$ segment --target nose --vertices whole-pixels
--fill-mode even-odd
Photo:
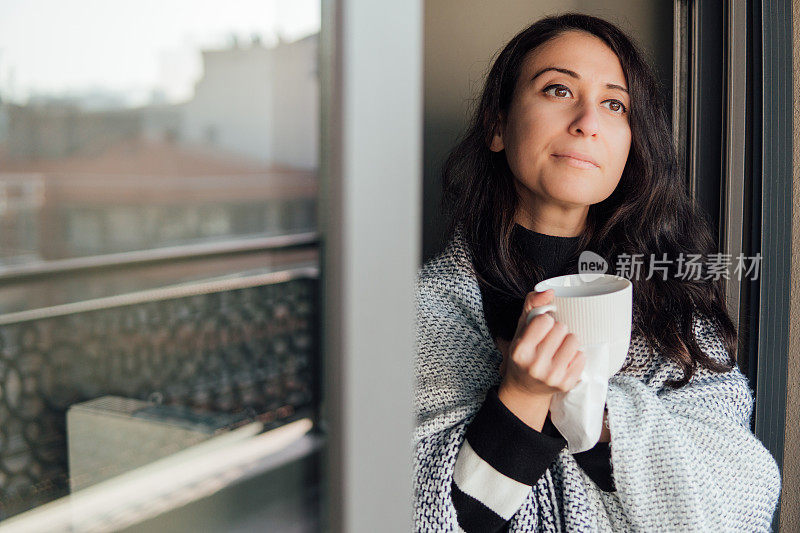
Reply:
[[[570,133],[577,136],[596,136],[599,131],[599,117],[597,109],[592,105],[588,105],[584,103],[577,107],[577,115],[570,125]]]

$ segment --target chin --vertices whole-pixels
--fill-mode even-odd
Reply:
[[[598,177],[588,178],[585,176],[577,178],[571,176],[566,178],[562,176],[560,180],[548,187],[543,187],[543,192],[554,201],[575,206],[582,206],[591,205],[600,201],[609,195],[612,191],[607,191],[604,186],[601,191],[597,186],[600,185]]]
[[[563,206],[572,208],[581,207],[586,207],[591,205],[596,202],[590,200],[581,198],[570,197],[568,198],[554,198],[553,202]]]

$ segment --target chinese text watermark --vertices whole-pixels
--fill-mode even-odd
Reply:
[[[687,280],[701,280],[736,279],[740,281],[747,278],[757,281],[760,271],[761,255],[747,256],[741,253],[734,257],[733,254],[717,253],[703,254],[681,253],[670,259],[665,252],[659,257],[655,254],[619,254],[616,258],[615,275],[629,279],[640,279],[649,280],[656,276],[665,281],[669,278],[675,278]],[[604,258],[592,251],[585,251],[580,254],[578,269],[580,273],[608,273],[608,265]]]

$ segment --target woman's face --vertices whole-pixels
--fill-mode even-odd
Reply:
[[[611,194],[618,184],[628,156],[631,139],[629,120],[630,101],[625,76],[618,58],[610,48],[594,35],[578,31],[570,31],[550,40],[529,53],[524,61],[507,116],[503,117],[490,146],[495,153],[505,149],[508,164],[516,179],[516,186],[523,206],[534,212],[545,204],[555,205],[562,210],[587,210],[589,205],[601,202]]]

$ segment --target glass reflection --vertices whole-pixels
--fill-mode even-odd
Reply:
[[[270,0],[138,0],[31,0],[0,3],[0,281],[0,518],[5,524],[24,517],[26,511],[51,501],[34,520],[85,530],[115,530],[229,485],[237,476],[268,467],[264,458],[292,442],[303,442],[282,459],[281,485],[305,487],[308,475],[317,481],[319,442],[308,435],[318,400],[316,318],[318,251],[312,247],[251,252],[193,260],[135,263],[137,253],[259,242],[274,236],[301,236],[316,231],[319,92],[318,71],[319,2]],[[71,259],[105,259],[128,252],[132,259],[101,271],[57,271]],[[45,264],[55,275],[11,279],[12,273]],[[52,501],[72,493],[71,508],[65,511]],[[304,507],[306,516],[316,521],[316,509]]]
[[[256,27],[246,40],[234,31],[252,27],[253,17],[270,15],[261,2],[224,3],[224,10],[237,12],[243,18],[227,29],[210,19],[223,4],[216,2],[179,2],[211,27],[181,27],[179,18],[174,20],[174,32],[194,30],[195,49],[184,43],[177,49],[159,49],[145,31],[127,46],[101,50],[85,36],[69,48],[83,44],[80,55],[98,58],[85,61],[106,70],[87,72],[85,80],[39,72],[51,63],[37,57],[38,46],[25,49],[36,37],[24,38],[14,31],[0,40],[0,265],[151,249],[240,237],[286,234],[313,230],[316,226],[318,99],[317,57],[319,13],[306,2],[303,11],[283,3],[285,13],[305,24],[304,35],[291,39]],[[116,71],[124,61],[158,63],[159,74],[146,92],[147,80],[128,80]],[[39,26],[42,17],[24,6],[10,12],[6,25]],[[96,14],[90,23],[78,9],[66,15],[82,21],[88,34],[106,35],[110,21]],[[74,61],[53,48],[40,52],[52,60]],[[100,11],[129,8],[131,3],[116,1]],[[158,25],[140,13],[141,24]],[[107,57],[116,49],[120,57]],[[74,2],[76,9],[88,2]],[[57,4],[41,1],[30,4]]]

